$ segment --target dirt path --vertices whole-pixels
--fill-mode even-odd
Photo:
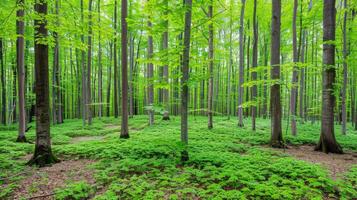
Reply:
[[[71,144],[83,142],[90,141],[99,141],[104,139],[106,137],[104,136],[81,136],[77,137],[73,137],[70,142],[71,143],[73,143]]]
[[[57,188],[65,186],[67,182],[85,181],[89,184],[94,184],[95,181],[92,175],[94,172],[87,167],[95,161],[82,159],[80,160],[72,160],[62,161],[49,167],[39,168],[33,168],[29,176],[28,176],[19,183],[20,186],[14,191],[12,199],[21,199],[22,197],[27,198],[44,195],[52,194],[55,188]],[[38,200],[45,200],[54,199],[53,195],[34,199]]]
[[[320,164],[329,170],[332,178],[335,179],[345,172],[349,170],[352,165],[357,164],[357,153],[349,152],[345,152],[345,154],[328,154],[321,152],[314,151],[314,146],[306,145],[299,146],[289,146],[288,149],[275,149],[273,150],[291,155],[297,159],[302,160],[316,164]]]

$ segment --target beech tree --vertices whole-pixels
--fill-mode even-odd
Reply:
[[[121,131],[120,138],[129,138],[128,119],[128,76],[127,67],[128,63],[127,46],[128,41],[127,40],[127,31],[128,33],[126,17],[127,19],[127,0],[122,0],[121,3],[121,45],[122,51],[121,49],[122,57],[121,55],[122,67],[122,101],[121,99],[122,105],[122,114]]]
[[[188,143],[188,111],[189,89],[188,83],[189,79],[189,74],[190,52],[191,30],[192,5],[192,0],[184,0],[184,4],[186,11],[185,10],[184,32],[184,36],[182,64],[181,71],[182,75],[181,82],[181,141],[186,147]],[[189,160],[189,156],[186,148],[181,154],[181,161],[184,162]]]
[[[49,100],[49,78],[48,55],[48,44],[41,42],[48,37],[48,32],[46,26],[47,23],[45,17],[47,13],[47,0],[35,0],[35,11],[38,16],[35,20],[35,74],[36,82],[35,80],[36,100],[36,139],[34,155],[31,159],[27,164],[30,165],[37,165],[41,167],[52,164],[58,162],[58,160],[52,153],[51,145],[50,128]]]
[[[280,83],[280,38],[281,16],[281,0],[272,0],[272,4],[271,39],[271,67],[272,65],[271,74],[271,78],[272,80],[270,104],[271,108],[271,143],[270,141],[272,147],[280,148],[284,147],[282,132],[281,115],[281,106]]]
[[[327,153],[343,153],[342,149],[336,140],[334,132],[334,110],[335,106],[334,85],[336,80],[335,55],[335,45],[336,17],[335,0],[324,0],[323,15],[323,75],[322,102],[321,125],[321,133],[319,141],[315,148],[316,151],[321,151]]]

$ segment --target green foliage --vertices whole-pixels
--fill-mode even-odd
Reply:
[[[85,182],[78,182],[67,185],[65,188],[56,189],[55,192],[55,199],[58,200],[80,200],[89,199],[90,196],[93,195],[94,190],[93,189],[90,185]]]
[[[179,140],[180,128],[180,119],[172,115],[170,121],[163,121],[157,120],[153,126],[147,126],[147,116],[135,116],[129,123],[131,138],[127,140],[119,139],[119,119],[109,118],[95,119],[93,126],[83,128],[79,120],[68,120],[63,124],[52,127],[51,131],[54,143],[53,148],[55,154],[61,158],[90,158],[98,161],[91,167],[96,171],[93,175],[96,181],[96,186],[91,186],[84,182],[69,183],[65,188],[56,189],[56,199],[82,199],[93,198],[97,200],[110,199],[226,199],[322,199],[327,196],[345,199],[353,199],[356,195],[356,180],[357,174],[356,167],[352,168],[348,173],[336,182],[329,177],[328,171],[320,166],[297,160],[282,153],[261,148],[260,145],[268,144],[270,135],[270,124],[268,120],[258,119],[256,132],[252,132],[249,127],[249,119],[245,120],[246,127],[240,129],[236,125],[236,120],[227,120],[222,117],[215,117],[215,128],[207,131],[205,117],[190,117],[190,142],[188,147],[190,159],[184,166],[180,161],[180,153],[183,148]],[[33,150],[33,144],[22,144],[12,142],[17,138],[10,136],[17,133],[10,131],[1,131],[0,160],[1,178],[25,170],[24,161],[19,159]],[[287,143],[294,145],[305,144],[315,144],[319,136],[319,124],[313,125],[307,123],[299,126],[299,134],[295,137],[284,135]],[[355,150],[357,134],[350,129],[347,136],[337,135],[338,140],[345,149]],[[78,143],[72,143],[70,138],[78,136],[99,136],[106,136],[101,140],[85,141]],[[20,177],[13,180],[15,184],[6,186],[1,192],[2,197],[11,195]],[[5,185],[4,181],[0,183]],[[63,142],[59,141],[64,138]]]

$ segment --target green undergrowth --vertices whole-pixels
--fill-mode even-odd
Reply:
[[[357,165],[346,173],[343,179],[333,181],[329,176],[327,170],[320,166],[297,160],[282,153],[267,150],[259,147],[269,143],[270,129],[270,120],[258,119],[256,133],[250,130],[249,118],[245,120],[246,124],[245,128],[238,128],[236,119],[227,120],[222,117],[215,117],[214,129],[208,131],[206,117],[191,117],[189,124],[189,162],[182,164],[179,159],[183,147],[180,142],[180,118],[171,116],[171,121],[161,121],[158,115],[154,126],[147,126],[147,116],[137,116],[129,120],[130,139],[119,139],[120,125],[120,120],[112,118],[95,119],[92,126],[83,128],[81,120],[67,120],[64,124],[51,127],[54,154],[63,159],[75,159],[88,158],[98,161],[92,166],[95,170],[96,185],[89,185],[84,182],[71,183],[65,187],[56,189],[56,199],[84,199],[88,198],[101,199],[321,199],[329,197],[344,199],[350,199],[357,198]],[[1,178],[24,168],[24,162],[20,158],[33,150],[33,144],[18,144],[13,142],[16,138],[16,131],[0,131],[0,159]],[[319,137],[319,125],[307,123],[299,125],[297,137],[292,137],[284,132],[285,142],[292,145],[307,144],[315,144]],[[336,131],[337,139],[345,149],[357,151],[357,133],[350,129],[346,137]],[[78,143],[70,143],[71,139],[78,136],[106,136],[101,140],[86,141]],[[11,187],[2,187],[0,199],[11,193]],[[28,135],[30,140],[34,140],[34,129]],[[0,182],[3,186],[7,184],[7,180]]]

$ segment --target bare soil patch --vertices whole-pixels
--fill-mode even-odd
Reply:
[[[349,170],[352,165],[357,164],[357,153],[351,152],[346,152],[343,154],[333,154],[331,153],[327,154],[322,152],[314,151],[314,146],[308,145],[302,145],[300,146],[289,146],[288,149],[274,149],[274,150],[288,154],[296,158],[297,159],[302,160],[316,164],[319,164],[328,169],[332,178],[335,179],[340,175]]]
[[[31,173],[24,179],[20,183],[18,188],[14,191],[12,199],[30,198],[32,197],[44,195],[50,195],[33,199],[40,200],[47,200],[54,199],[53,193],[56,188],[62,187],[66,185],[66,183],[80,181],[85,181],[89,184],[94,185],[95,181],[92,175],[94,170],[89,169],[87,166],[95,162],[92,160],[80,159],[82,160],[70,160],[62,161],[49,167],[39,168],[33,168]]]
[[[70,142],[70,143],[74,144],[72,143],[75,143],[90,141],[99,141],[104,139],[106,137],[104,136],[81,136],[77,137],[73,137]]]

